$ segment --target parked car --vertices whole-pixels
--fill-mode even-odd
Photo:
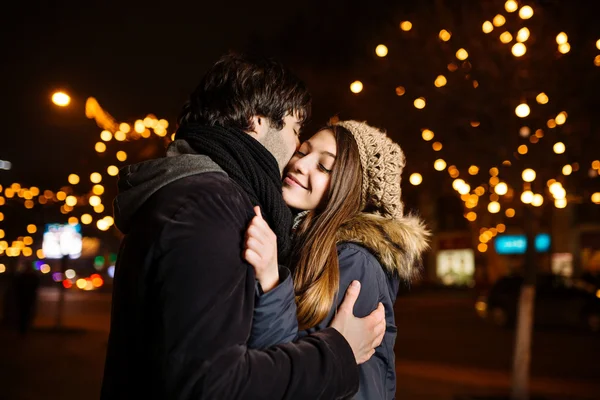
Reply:
[[[588,282],[578,279],[567,278],[556,275],[544,274],[537,276],[534,312],[534,325],[539,326],[569,326],[582,327],[591,331],[600,332],[600,291]],[[520,291],[523,281],[523,277],[514,275],[501,278],[493,284],[487,296],[482,296],[477,302],[475,306],[478,313],[481,317],[499,326],[510,327],[515,325],[517,318],[517,310]]]

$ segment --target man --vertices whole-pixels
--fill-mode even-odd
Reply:
[[[120,230],[125,233],[115,272],[111,327],[101,399],[329,399],[349,397],[358,390],[357,362],[365,361],[381,341],[385,325],[382,308],[363,319],[354,318],[352,309],[358,290],[350,288],[332,327],[295,342],[258,349],[282,341],[270,338],[258,340],[262,345],[251,346],[254,309],[263,296],[277,295],[277,286],[265,294],[257,285],[253,270],[242,258],[244,236],[248,223],[254,216],[253,206],[260,206],[263,216],[277,235],[280,260],[287,254],[290,244],[291,213],[281,198],[281,171],[298,146],[298,132],[310,112],[310,95],[302,83],[276,62],[229,55],[218,61],[205,76],[182,111],[175,142],[168,148],[167,157],[127,167],[121,171],[119,183],[120,193],[115,200],[115,219]],[[290,274],[281,269],[280,286],[291,285]]]

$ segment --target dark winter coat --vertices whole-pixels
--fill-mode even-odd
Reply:
[[[291,282],[284,269],[281,286],[263,296],[258,292],[253,270],[242,258],[243,239],[253,213],[253,205],[241,188],[207,157],[175,151],[168,157],[127,167],[120,174],[120,193],[115,202],[115,219],[124,236],[115,271],[111,325],[101,399],[329,399],[350,397],[358,388],[358,371],[352,351],[345,339],[334,328],[327,329],[293,343],[283,344],[261,350],[249,348],[255,304],[257,316],[270,315],[293,326],[296,312],[287,308],[269,309],[270,301],[291,288]],[[256,348],[273,342],[273,337],[287,337],[285,333],[272,329],[259,329],[252,337]]]
[[[416,275],[420,262],[421,253],[428,247],[428,232],[419,218],[409,217],[393,220],[370,214],[362,214],[342,226],[338,234],[338,255],[340,274],[339,292],[328,316],[317,326],[299,333],[300,338],[315,332],[321,332],[329,326],[351,282],[355,280],[361,281],[361,291],[354,308],[354,314],[358,317],[368,316],[380,302],[385,306],[386,331],[383,341],[371,359],[359,366],[360,383],[358,393],[352,398],[364,400],[395,399],[396,381],[394,347],[397,330],[394,315],[394,303],[396,299],[400,280],[408,281]],[[285,325],[286,319],[282,318],[279,324],[272,319],[271,325],[287,326],[281,330],[291,332],[295,329],[294,324]],[[275,309],[290,308],[284,304],[271,304]],[[273,311],[273,319],[278,317]],[[280,294],[279,299],[285,298]]]

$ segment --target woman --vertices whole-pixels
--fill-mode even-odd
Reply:
[[[382,303],[386,314],[386,332],[382,343],[369,360],[359,366],[360,386],[355,399],[395,399],[396,385],[394,347],[396,332],[393,308],[400,280],[409,281],[416,275],[421,253],[426,249],[428,233],[419,219],[403,215],[400,181],[405,159],[401,149],[382,132],[364,123],[353,121],[343,121],[328,125],[302,144],[290,161],[284,173],[283,196],[288,205],[299,213],[295,225],[291,267],[297,308],[297,318],[301,336],[328,326],[346,290],[352,281],[359,280],[362,288],[354,309],[355,316],[365,317]],[[260,287],[269,289],[277,285],[279,279],[274,237],[263,220],[258,215],[248,228],[245,257],[254,268]]]

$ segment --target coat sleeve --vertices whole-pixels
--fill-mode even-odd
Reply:
[[[156,307],[162,320],[164,338],[159,345],[164,353],[162,360],[167,398],[180,400],[197,399],[330,399],[351,396],[358,388],[358,371],[351,348],[341,334],[332,328],[304,338],[294,343],[283,344],[263,350],[248,349],[247,343],[250,336],[253,316],[255,279],[252,268],[243,261],[241,252],[243,235],[251,208],[245,204],[236,203],[230,197],[211,195],[196,203],[191,202],[167,223],[160,240],[161,253],[154,282],[158,291]]]
[[[255,304],[251,335],[248,343],[248,347],[258,349],[266,348],[278,344],[291,342],[298,336],[298,327],[296,311],[296,307],[293,283],[290,270],[280,265],[279,270],[280,281],[279,285],[267,293],[263,293],[259,283],[256,283],[255,294]]]

